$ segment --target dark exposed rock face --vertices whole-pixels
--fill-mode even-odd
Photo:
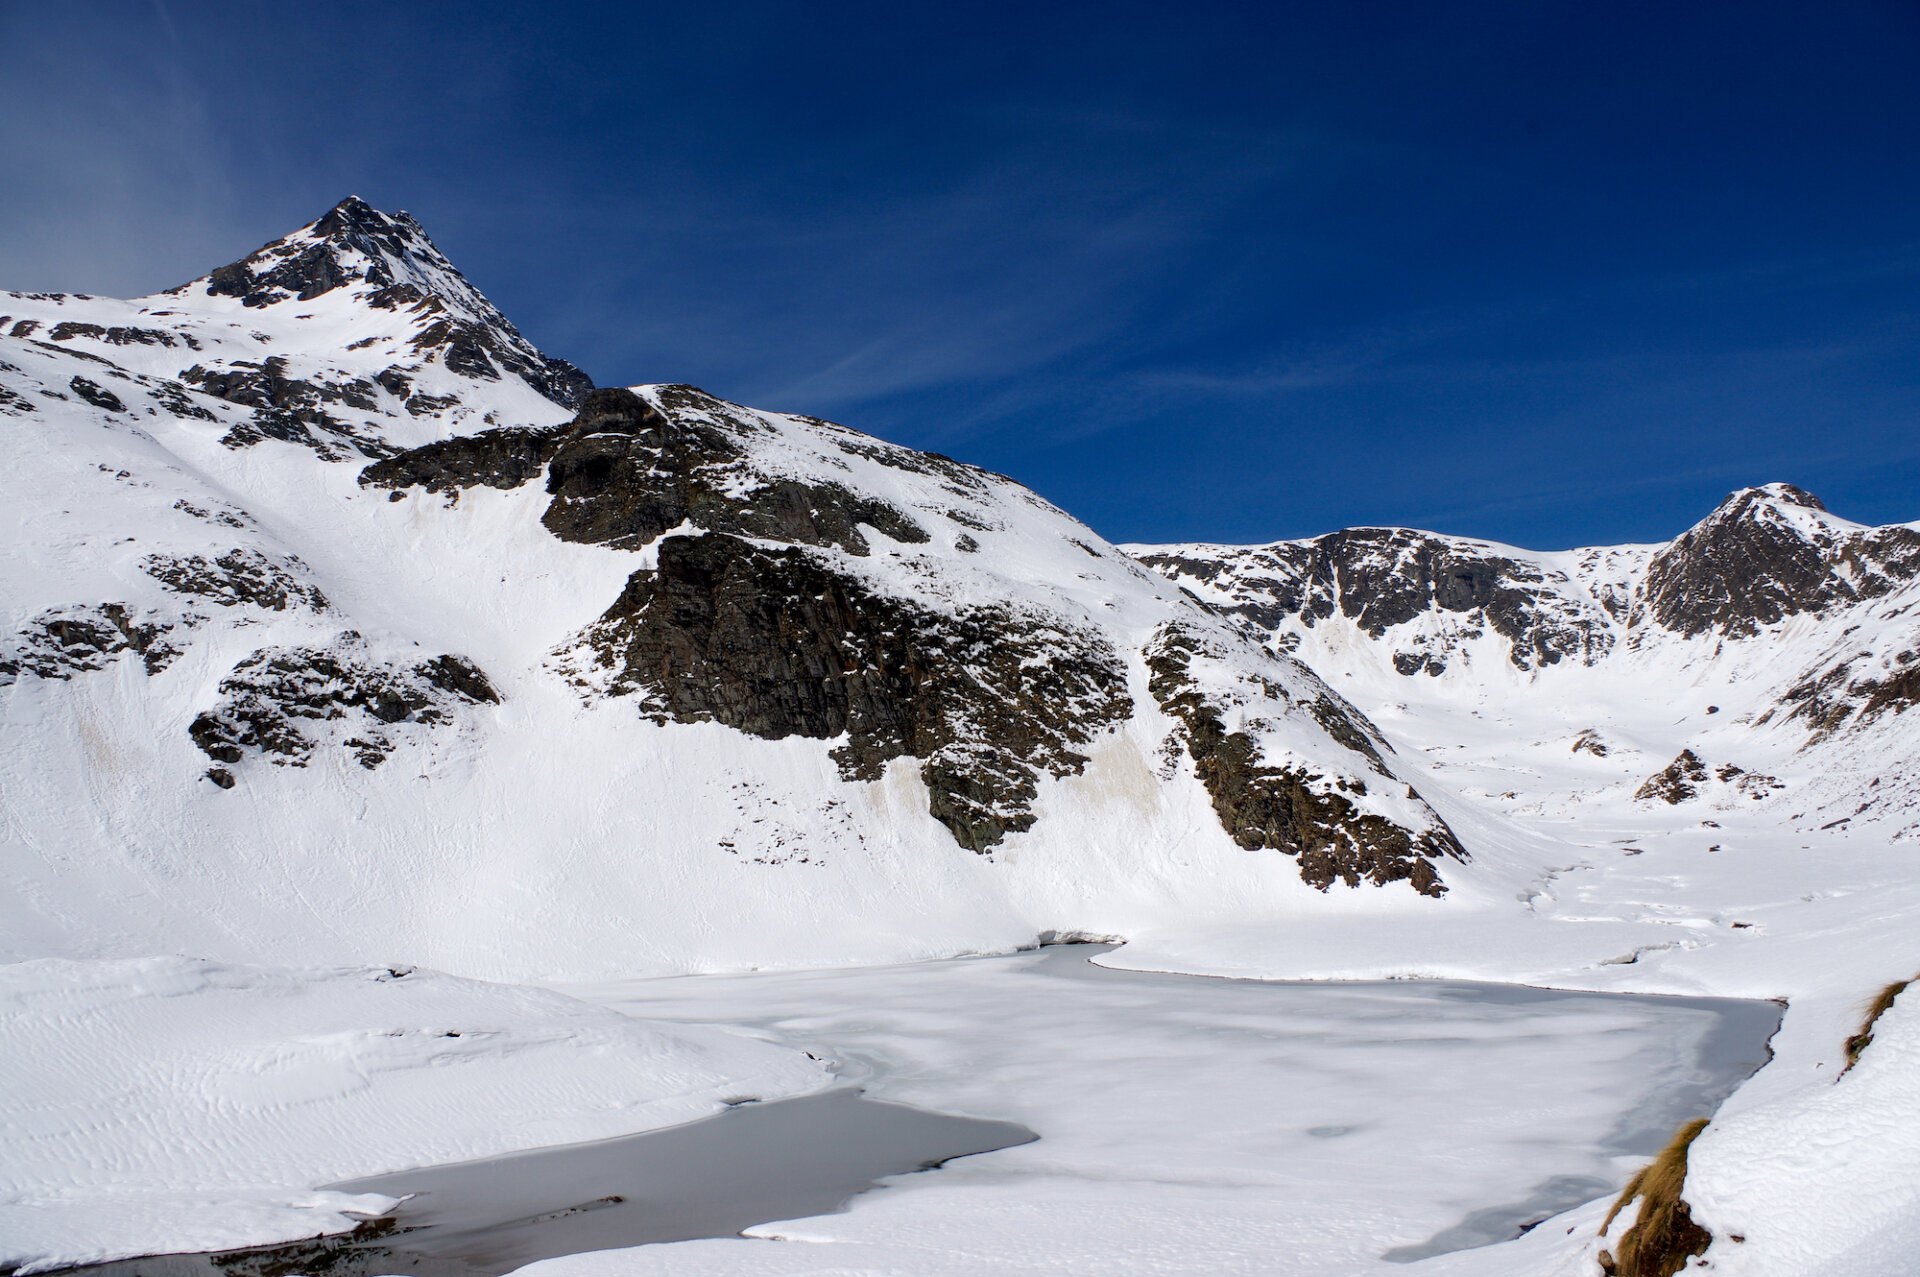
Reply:
[[[120,326],[105,326],[77,321],[65,321],[56,325],[48,334],[50,341],[59,342],[80,338],[96,340],[115,345],[157,345],[173,348],[182,339],[197,348],[197,344],[193,339],[157,329]]]
[[[218,763],[235,764],[254,752],[279,765],[305,767],[318,744],[313,731],[322,723],[341,723],[354,733],[341,741],[368,770],[378,767],[397,745],[393,728],[401,724],[446,725],[459,704],[499,703],[499,696],[484,673],[465,658],[444,654],[408,667],[369,660],[360,651],[356,635],[346,634],[330,648],[275,647],[258,650],[237,665],[218,687],[223,702],[195,717],[188,730],[197,747]],[[208,776],[226,788],[233,783],[232,773],[217,767]]]
[[[723,533],[663,540],[657,571],[636,571],[619,599],[581,638],[588,676],[612,695],[639,694],[650,712],[673,721],[716,721],[766,739],[849,737],[833,754],[847,779],[878,780],[890,759],[919,757],[932,813],[963,847],[984,853],[1011,832],[1030,828],[1039,775],[1077,774],[1088,761],[1078,750],[1132,713],[1123,663],[1104,637],[1046,616],[988,607],[947,615],[875,592],[799,548],[767,549]]]
[[[205,598],[226,608],[248,603],[269,610],[305,609],[320,612],[329,607],[323,592],[257,551],[236,548],[210,560],[199,555],[183,557],[152,555],[142,561],[142,569],[175,593]],[[305,570],[297,559],[289,561],[294,569]]]
[[[900,510],[833,484],[810,485],[789,479],[756,475],[735,436],[760,429],[724,403],[692,387],[662,387],[657,409],[623,388],[591,393],[551,462],[547,490],[554,496],[542,523],[562,540],[623,546],[643,545],[686,520],[706,529],[806,545],[836,545],[858,556],[871,549],[857,526],[863,522],[902,542],[923,543],[929,535]]]
[[[1364,880],[1379,885],[1406,879],[1419,893],[1436,897],[1446,892],[1433,862],[1443,857],[1467,858],[1455,836],[1435,816],[1433,828],[1417,837],[1380,815],[1360,812],[1351,798],[1366,794],[1365,781],[1344,778],[1329,786],[1315,784],[1325,779],[1299,768],[1268,766],[1256,739],[1246,731],[1227,731],[1221,710],[1191,675],[1192,661],[1205,653],[1204,640],[1186,625],[1164,625],[1146,652],[1151,692],[1163,711],[1180,723],[1179,734],[1224,827],[1238,845],[1249,850],[1275,849],[1298,858],[1302,880],[1323,891],[1339,880],[1352,888]],[[1384,770],[1370,730],[1353,709],[1327,694],[1309,709],[1334,738],[1369,759],[1380,784],[1397,784]],[[1284,698],[1285,692],[1275,687],[1269,694]]]
[[[1810,528],[1782,513],[1795,507],[1825,513],[1819,499],[1792,485],[1775,484],[1733,493],[1711,515],[1657,554],[1649,565],[1642,598],[1648,614],[1663,627],[1690,636],[1711,632],[1738,637],[1750,636],[1788,616],[1879,596],[1920,574],[1920,535],[1898,525],[1852,532],[1831,529],[1815,520]]]
[[[1483,624],[1508,641],[1511,662],[1523,671],[1571,659],[1588,662],[1608,652],[1613,640],[1602,608],[1567,597],[1564,578],[1555,580],[1532,564],[1477,550],[1471,544],[1402,529],[1358,528],[1329,534],[1307,542],[1277,544],[1214,555],[1143,553],[1141,561],[1175,579],[1203,582],[1226,591],[1233,599],[1225,608],[1269,632],[1294,616],[1309,626],[1340,614],[1376,638],[1429,612],[1458,614],[1471,625]],[[1447,666],[1447,652],[1427,647],[1424,635],[1415,645],[1392,656],[1396,669],[1404,675],[1442,673]]]
[[[0,651],[0,686],[10,685],[22,674],[61,680],[70,679],[74,673],[100,670],[121,653],[132,651],[140,656],[149,675],[160,672],[179,655],[179,649],[166,638],[175,626],[151,616],[138,617],[123,603],[107,603],[94,606],[72,606],[50,610],[35,618]]]
[[[231,448],[247,447],[269,438],[304,445],[330,461],[349,458],[349,447],[362,456],[379,457],[394,450],[376,438],[367,437],[329,413],[326,405],[339,404],[369,412],[376,407],[373,382],[357,379],[333,384],[286,377],[287,359],[274,355],[258,365],[244,360],[210,368],[197,364],[182,372],[180,379],[219,399],[254,409],[251,421],[231,428],[221,442]]]
[[[251,307],[267,306],[293,296],[302,301],[311,300],[347,283],[348,278],[328,245],[314,244],[281,256],[270,248],[247,259],[218,268],[208,277],[208,295],[239,297],[244,305]]]
[[[455,494],[468,487],[518,488],[541,474],[567,435],[567,426],[547,429],[495,429],[428,444],[366,467],[358,479],[362,485],[396,490],[418,487],[434,493]]]
[[[717,399],[691,387],[661,387],[658,408],[623,387],[593,391],[569,426],[551,430],[497,430],[428,445],[367,468],[359,480],[364,485],[397,489],[416,486],[447,493],[469,486],[518,487],[547,467],[547,491],[553,496],[542,522],[559,539],[634,549],[685,523],[711,530],[804,545],[834,545],[860,556],[871,553],[861,523],[905,543],[925,543],[929,536],[913,519],[887,503],[858,495],[835,483],[811,484],[756,472],[738,438],[765,429]]]
[[[70,379],[69,387],[79,398],[92,405],[107,411],[119,412],[126,411],[124,403],[116,396],[90,380],[76,375]]]

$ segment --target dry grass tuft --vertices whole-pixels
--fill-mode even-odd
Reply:
[[[1599,1254],[1600,1265],[1608,1277],[1672,1277],[1684,1269],[1689,1259],[1703,1253],[1712,1242],[1712,1233],[1692,1221],[1688,1204],[1681,1197],[1687,1173],[1689,1146],[1708,1124],[1708,1119],[1696,1119],[1683,1126],[1665,1148],[1627,1184],[1598,1230],[1603,1237],[1617,1215],[1636,1198],[1643,1199],[1638,1218],[1621,1236],[1617,1256],[1603,1249]]]
[[[1912,982],[1906,980],[1891,982],[1879,992],[1870,1004],[1864,1016],[1860,1031],[1848,1038],[1845,1044],[1846,1063],[1841,1072],[1841,1077],[1855,1065],[1866,1048],[1874,1040],[1872,1031],[1877,1021],[1893,1004],[1895,1000]]]

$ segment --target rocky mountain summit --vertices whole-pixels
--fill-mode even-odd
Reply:
[[[272,308],[288,301],[310,302],[338,289],[361,286],[355,296],[374,309],[404,311],[415,319],[415,334],[408,343],[415,352],[469,378],[486,381],[514,375],[553,402],[574,407],[592,386],[588,377],[566,361],[543,355],[438,251],[417,221],[404,211],[390,216],[351,196],[313,224],[172,293],[235,297],[247,308]],[[411,369],[395,366],[375,378],[383,384],[406,377]]]
[[[110,413],[169,416],[223,424],[225,446],[243,448],[269,439],[300,444],[331,461],[384,456],[455,428],[546,423],[564,416],[593,387],[577,367],[539,352],[451,265],[409,214],[384,214],[354,196],[298,231],[189,283],[147,298],[122,301],[75,294],[0,293],[0,332],[15,340],[21,369],[49,376],[72,367],[53,390]],[[32,401],[9,389],[0,411],[29,412]]]
[[[1833,517],[1819,499],[1792,484],[1777,483],[1733,493],[1710,515],[1652,557],[1636,601],[1638,622],[1649,618],[1666,629],[1690,637],[1708,633],[1745,638],[1800,614],[1826,615],[1900,591],[1920,577],[1920,532],[1905,524],[1867,529]]]

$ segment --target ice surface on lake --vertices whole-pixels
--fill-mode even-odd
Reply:
[[[836,1272],[995,1273],[1083,1272],[1408,1273],[1396,1259],[1509,1237],[1522,1225],[1617,1187],[1681,1117],[1706,1113],[1764,1057],[1778,1006],[1721,1000],[1618,996],[1438,982],[1268,983],[1105,970],[1086,961],[1098,949],[1073,945],[1006,957],[873,969],[668,979],[569,990],[651,1019],[726,1020],[851,1064],[871,1094],[949,1112],[1020,1121],[1042,1135],[1037,1143],[981,1156],[857,1200],[849,1214],[753,1228],[748,1236],[822,1245],[706,1241],[550,1261],[544,1275],[812,1273],[829,1253]]]

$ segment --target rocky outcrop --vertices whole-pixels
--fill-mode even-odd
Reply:
[[[1396,635],[1392,663],[1402,675],[1443,673],[1459,643],[1491,630],[1505,640],[1511,662],[1524,671],[1570,659],[1590,663],[1607,652],[1614,641],[1605,608],[1573,587],[1565,575],[1548,573],[1534,563],[1498,554],[1482,544],[1402,529],[1358,527],[1306,541],[1255,547],[1194,547],[1138,550],[1136,558],[1175,580],[1210,586],[1224,609],[1271,633],[1292,619],[1309,628],[1339,614],[1378,641],[1423,616],[1438,616],[1446,622],[1433,633]]]
[[[1743,797],[1758,801],[1785,787],[1776,777],[1728,763],[1710,767],[1692,748],[1683,750],[1665,769],[1646,780],[1635,793],[1637,801],[1657,801],[1675,805],[1695,799],[1711,788],[1716,795],[1716,805],[1725,806],[1727,800]]]
[[[167,637],[176,627],[174,623],[149,613],[138,614],[124,602],[61,607],[42,613],[0,648],[0,686],[10,685],[24,673],[47,679],[68,680],[77,672],[99,671],[120,654],[131,651],[140,657],[147,674],[161,673],[181,652]]]
[[[1164,625],[1146,651],[1151,693],[1163,711],[1178,723],[1177,743],[1184,746],[1224,828],[1238,845],[1249,850],[1273,849],[1297,858],[1303,880],[1324,892],[1337,880],[1351,886],[1406,881],[1422,894],[1436,897],[1446,892],[1434,861],[1467,858],[1455,836],[1409,787],[1406,795],[1432,820],[1422,833],[1359,805],[1368,797],[1367,781],[1351,776],[1327,776],[1296,765],[1274,765],[1264,757],[1258,720],[1229,731],[1226,700],[1194,675],[1195,658],[1212,655],[1205,638],[1188,625]],[[1398,784],[1382,764],[1375,730],[1350,706],[1324,690],[1305,707],[1332,737],[1366,759],[1378,785]],[[1276,686],[1264,689],[1269,697],[1282,702],[1292,699]]]
[[[87,378],[76,375],[69,380],[69,387],[76,396],[91,405],[112,412],[123,412],[127,410],[125,404],[115,395]]]
[[[76,338],[85,338],[113,345],[155,345],[173,347],[183,340],[196,349],[198,344],[191,338],[157,329],[128,326],[106,326],[80,321],[67,321],[56,324],[47,335],[52,342],[70,341]]]
[[[1641,801],[1661,801],[1674,806],[1697,796],[1700,787],[1706,783],[1708,774],[1705,764],[1691,749],[1685,749],[1665,769],[1646,780],[1636,792],[1635,799]]]
[[[303,609],[319,612],[327,609],[329,603],[318,587],[301,578],[306,566],[290,556],[282,566],[258,551],[236,548],[216,557],[151,555],[142,560],[141,568],[172,592],[205,599],[228,608],[248,603],[272,611]]]
[[[409,487],[454,496],[464,489],[479,486],[514,490],[542,474],[568,434],[568,427],[495,429],[428,444],[373,464],[363,469],[358,482],[363,486],[391,489],[397,501]]]
[[[1040,776],[1077,774],[1088,762],[1081,748],[1132,713],[1123,663],[1103,635],[1042,614],[1005,607],[974,607],[949,616],[876,591],[797,547],[770,549],[728,534],[668,537],[658,548],[659,568],[635,572],[619,599],[566,653],[566,665],[581,684],[608,695],[637,695],[648,713],[664,721],[715,721],[765,739],[847,737],[832,753],[846,779],[877,780],[895,758],[916,757],[929,793],[929,810],[964,848],[986,853],[1010,832],[1029,829]]]
[[[642,546],[684,522],[710,530],[804,545],[834,545],[862,557],[870,552],[862,523],[904,543],[924,543],[929,535],[907,515],[883,501],[861,496],[838,484],[813,482],[757,471],[740,439],[762,429],[723,402],[691,386],[666,386],[656,391],[657,408],[624,388],[590,394],[550,464],[547,490],[553,497],[542,523],[562,540],[623,546]]]
[[[744,440],[766,429],[730,405],[691,386],[658,387],[653,404],[624,388],[594,390],[570,425],[553,430],[497,430],[427,445],[364,469],[361,484],[398,490],[416,486],[449,494],[470,486],[518,487],[546,469],[551,500],[541,522],[561,540],[638,549],[681,525],[798,545],[836,546],[860,557],[871,552],[862,524],[903,543],[922,544],[930,537],[910,516],[884,501],[856,494],[842,484],[807,481],[758,469]]]
[[[187,729],[197,747],[220,766],[209,769],[207,777],[226,789],[236,782],[229,767],[254,754],[282,766],[305,767],[322,741],[331,741],[348,750],[365,769],[376,769],[396,747],[404,724],[431,728],[449,725],[458,706],[499,702],[500,697],[483,671],[463,657],[443,654],[408,666],[369,658],[358,635],[347,631],[327,647],[271,647],[258,650],[239,663],[219,684],[220,704],[197,715]]]
[[[209,367],[197,364],[181,372],[181,380],[216,398],[253,409],[251,420],[230,429],[220,442],[231,448],[242,448],[270,439],[307,446],[329,461],[349,458],[348,446],[361,456],[380,457],[395,451],[389,445],[329,413],[329,404],[370,412],[377,408],[375,383],[362,379],[328,382],[287,377],[288,359],[274,355],[259,363],[240,361]]]

